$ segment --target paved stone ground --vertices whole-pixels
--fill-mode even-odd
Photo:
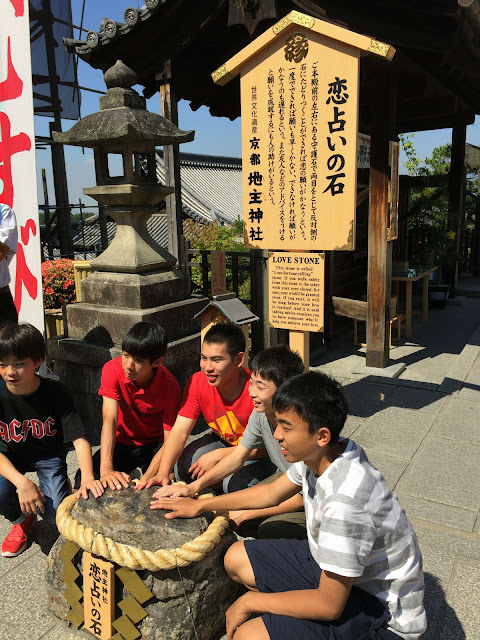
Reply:
[[[337,377],[345,387],[350,403],[350,413],[344,432],[365,447],[372,462],[381,470],[390,486],[398,496],[415,528],[423,554],[426,579],[426,605],[429,624],[423,640],[479,640],[480,633],[480,420],[480,298],[457,297],[443,310],[431,310],[427,326],[415,322],[413,338],[392,349],[392,359],[403,362],[408,366],[399,379],[377,378],[374,371],[356,375],[352,373],[364,359],[363,351],[354,347],[350,337],[332,346],[328,353],[313,361],[314,367]],[[55,531],[39,521],[28,550],[16,559],[0,559],[0,640],[73,640],[79,636],[58,625],[46,612],[43,574],[46,556],[56,537]],[[8,526],[0,520],[0,538],[8,532]],[[75,468],[73,456],[69,454],[69,469],[73,475]],[[480,290],[470,284],[471,291]]]

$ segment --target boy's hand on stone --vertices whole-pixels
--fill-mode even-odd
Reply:
[[[140,489],[147,488],[147,489],[153,486],[159,486],[164,487],[170,484],[170,480],[168,476],[156,475],[147,480],[144,475],[138,484],[137,483],[136,490]]]
[[[91,480],[81,484],[79,489],[74,494],[77,500],[81,497],[88,500],[88,491],[90,491],[95,498],[100,497],[104,492],[104,488],[100,480]]]
[[[45,513],[45,508],[43,503],[45,502],[45,496],[38,486],[27,478],[25,477],[21,484],[17,488],[17,492],[21,510],[25,515],[38,514],[38,512]]]
[[[227,637],[232,640],[235,633],[239,626],[247,620],[253,612],[248,606],[248,600],[251,593],[247,593],[236,600],[228,609],[226,613],[226,625]]]
[[[197,479],[201,477],[208,471],[214,467],[224,456],[224,449],[217,449],[203,454],[188,470],[193,479]]]
[[[178,497],[157,497],[158,490],[153,496],[155,499],[151,501],[150,506],[151,509],[162,509],[170,512],[165,514],[165,519],[173,519],[178,517],[187,518],[197,517],[201,513],[200,506],[197,500],[193,500],[189,498]]]
[[[152,496],[156,498],[177,497],[189,497],[191,498],[195,496],[197,492],[195,490],[191,485],[169,485],[161,488],[156,491]]]
[[[128,488],[129,486],[130,477],[127,473],[115,471],[113,469],[105,472],[101,474],[100,482],[105,490],[108,487],[113,490],[117,489]]]

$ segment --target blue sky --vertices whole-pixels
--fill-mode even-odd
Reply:
[[[182,100],[179,104],[179,128],[188,130],[195,129],[195,141],[181,145],[181,150],[188,152],[239,157],[241,156],[241,137],[240,118],[232,122],[226,118],[211,117],[206,107],[202,107],[195,112],[190,109],[188,102]],[[82,188],[95,185],[93,158],[93,152],[89,149],[82,150],[74,147],[65,147],[70,203],[78,203],[80,198],[85,204],[96,204],[93,200],[83,195]],[[102,19],[106,17],[123,23],[123,13],[127,6],[139,7],[143,5],[143,0],[85,0],[85,10],[83,24],[84,28],[98,30]],[[415,133],[414,143],[418,157],[422,160],[430,155],[434,147],[451,142],[451,129]],[[79,85],[101,90],[105,89],[102,71],[93,69],[80,59],[78,68]],[[50,203],[54,201],[50,149],[37,151],[37,175],[41,177],[41,168],[45,168],[48,178]],[[83,91],[82,100],[82,117],[99,110],[99,95]],[[467,141],[480,147],[480,120],[477,116],[476,123],[467,128]],[[48,117],[35,117],[35,132],[40,135],[48,135]],[[82,0],[72,0],[73,24],[80,25]],[[158,93],[147,101],[147,107],[150,111],[160,113],[160,102]],[[62,126],[64,131],[72,127],[75,121],[64,120]],[[44,202],[42,183],[39,178],[39,204]],[[404,158],[401,154],[400,173],[407,173],[403,166]],[[78,38],[78,30],[74,30],[74,37]]]

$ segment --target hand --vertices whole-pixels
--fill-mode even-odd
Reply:
[[[104,492],[104,488],[100,480],[92,479],[81,484],[80,488],[76,491],[74,495],[77,500],[81,497],[88,500],[88,491],[90,491],[95,498],[100,497]]]
[[[236,511],[228,511],[228,515],[230,527],[235,530],[242,524],[247,521],[251,519],[249,516],[249,510],[240,510]]]
[[[226,613],[226,625],[227,637],[232,640],[235,633],[239,626],[247,620],[253,612],[248,606],[249,592],[236,600],[228,609]]]
[[[170,484],[170,477],[161,474],[154,475],[148,478],[146,474],[140,479],[140,482],[136,485],[135,489],[138,490],[146,488],[148,489],[152,486],[159,486],[164,487]]]
[[[188,470],[191,475],[192,479],[197,479],[201,477],[208,471],[214,467],[225,455],[224,449],[217,449],[206,453],[199,458]]]
[[[173,519],[178,517],[187,518],[191,518],[199,516],[201,512],[201,505],[199,505],[199,501],[181,497],[157,497],[158,490],[153,496],[154,500],[151,501],[150,506],[151,509],[163,509],[170,512],[164,515],[166,519]]]
[[[108,487],[113,490],[117,489],[128,488],[129,486],[130,477],[127,473],[115,471],[111,469],[104,472],[101,471],[100,481],[104,489]]]
[[[38,512],[45,513],[45,508],[43,503],[45,502],[45,496],[38,486],[27,478],[25,477],[21,484],[17,488],[17,492],[21,510],[25,515],[38,514]]]
[[[197,494],[193,485],[182,485],[172,484],[167,486],[164,486],[156,491],[152,496],[156,498],[177,497],[187,497],[192,498],[196,496]]]

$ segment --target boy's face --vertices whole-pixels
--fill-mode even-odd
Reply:
[[[158,365],[162,362],[163,358],[160,358],[152,362],[148,359],[139,358],[131,355],[124,351],[122,353],[122,367],[126,377],[136,385],[141,388],[150,384],[154,379]]]
[[[252,372],[249,383],[249,394],[253,402],[254,408],[257,412],[261,413],[272,414],[272,399],[277,387],[273,381],[263,379],[257,372]]]
[[[31,358],[18,358],[10,353],[8,356],[0,360],[0,375],[5,382],[8,390],[15,395],[27,395],[34,392],[38,386],[38,379],[35,375],[35,371],[42,364],[42,359],[36,361]]]
[[[275,412],[276,422],[276,428],[274,433],[274,437],[279,443],[281,447],[282,453],[287,461],[291,463],[302,461],[306,463],[313,460],[318,457],[320,450],[318,445],[319,437],[319,432],[311,433],[308,430],[308,425],[294,410],[288,410],[283,413]]]
[[[200,359],[200,369],[206,375],[208,383],[212,387],[221,387],[233,381],[238,377],[241,366],[243,364],[244,354],[239,352],[233,359],[229,354],[225,344],[208,343],[203,342]]]

